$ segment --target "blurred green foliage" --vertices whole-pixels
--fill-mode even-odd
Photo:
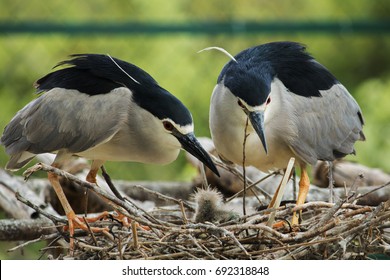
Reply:
[[[149,72],[161,85],[181,99],[193,113],[196,136],[209,136],[208,117],[210,96],[220,71],[227,60],[226,56],[216,52],[196,53],[201,49],[210,46],[220,46],[234,54],[247,47],[272,41],[285,40],[299,41],[307,45],[309,51],[323,64],[331,70],[356,98],[361,106],[366,121],[365,132],[368,141],[356,144],[357,156],[348,158],[390,172],[390,36],[380,35],[340,33],[307,34],[299,32],[287,34],[245,34],[197,35],[185,33],[149,35],[144,34],[115,36],[94,34],[79,36],[60,34],[0,34],[0,129],[4,127],[16,112],[35,97],[32,85],[36,80],[50,71],[55,64],[73,53],[108,53],[113,56],[134,63]],[[42,1],[0,0],[0,21],[6,23],[43,21],[49,25],[54,22],[72,24],[87,22],[109,23],[133,21],[138,22],[171,23],[206,21],[259,21],[268,22],[291,21],[321,21],[388,20],[390,13],[390,1],[354,0],[320,0],[316,1],[298,0],[244,0],[240,1],[228,0],[173,0],[167,1],[145,0],[96,0],[92,1],[60,0]],[[165,167],[133,163],[108,163],[107,168],[114,179],[160,180],[189,180],[195,171],[186,164],[182,153],[178,160]],[[0,150],[0,166],[4,166],[7,160],[3,146]],[[0,255],[0,258],[17,258],[20,256]]]
[[[209,136],[208,121],[208,109],[210,96],[220,70],[227,61],[226,57],[220,53],[210,52],[198,54],[197,51],[209,46],[220,46],[235,54],[245,48],[270,41],[283,40],[299,41],[307,45],[310,52],[333,72],[358,100],[363,109],[367,124],[365,128],[368,141],[357,145],[358,158],[353,158],[366,164],[383,168],[389,172],[389,138],[388,109],[390,105],[388,83],[390,59],[390,36],[351,35],[340,32],[335,34],[312,34],[298,33],[270,35],[259,34],[210,36],[189,34],[133,35],[112,36],[108,35],[75,36],[60,34],[0,34],[0,100],[1,104],[0,127],[4,127],[14,114],[34,97],[33,82],[50,71],[55,64],[73,53],[106,53],[131,62],[146,70],[164,87],[180,98],[192,112],[195,123],[195,131],[198,136]],[[144,1],[140,0],[124,1],[36,1],[2,0],[0,4],[0,22],[36,21],[69,23],[92,22],[106,23],[131,21],[146,22],[194,22],[204,20],[228,21],[235,20],[274,21],[288,20],[297,21],[340,21],[388,19],[390,5],[388,1],[353,0],[339,1],[254,1],[209,0],[193,1]],[[188,180],[193,170],[184,164],[183,154],[176,162],[164,167],[132,163],[108,163],[107,168],[114,178],[131,179],[157,179],[161,180],[176,179]],[[0,152],[0,165],[4,167],[7,157],[2,146]]]
[[[369,166],[380,167],[390,173],[390,76],[387,77],[372,79],[363,82],[358,88],[356,92],[356,98],[362,102],[360,102],[361,108],[365,114],[365,119],[366,125],[364,130],[367,137],[367,141],[363,143],[357,143],[356,148],[358,153],[356,160]]]

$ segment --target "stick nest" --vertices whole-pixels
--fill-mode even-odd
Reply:
[[[250,216],[219,224],[205,223],[194,223],[186,218],[193,213],[193,209],[182,204],[174,207],[161,208],[138,217],[132,217],[133,221],[130,227],[124,227],[116,220],[102,222],[104,226],[109,226],[111,235],[90,235],[76,238],[76,249],[65,258],[84,259],[200,259],[361,259],[376,258],[378,254],[384,254],[390,257],[390,211],[389,207],[390,202],[384,203],[376,207],[359,206],[341,201],[335,204],[321,202],[307,203],[300,207],[303,211],[303,221],[298,229],[291,229],[288,224],[294,207],[287,205],[276,210],[276,221],[282,221],[283,226],[276,229],[265,225],[269,215],[264,210]],[[148,220],[147,226],[141,225]]]
[[[28,172],[41,170],[65,177],[86,188],[91,189],[110,202],[113,207],[131,220],[130,225],[124,226],[113,214],[113,218],[93,223],[92,227],[106,227],[108,231],[101,233],[75,232],[75,247],[72,251],[68,249],[58,258],[69,259],[167,259],[175,260],[204,259],[353,259],[390,258],[390,199],[374,207],[355,204],[358,198],[357,193],[348,193],[345,199],[340,199],[336,203],[318,202],[309,202],[298,207],[293,204],[287,204],[276,209],[265,209],[246,216],[230,215],[223,215],[226,221],[202,222],[195,222],[197,216],[196,212],[199,207],[192,202],[178,199],[145,189],[157,198],[169,202],[170,205],[146,211],[129,200],[122,200],[103,191],[95,185],[85,182],[70,174],[41,163]],[[294,211],[302,211],[302,220],[298,228],[291,228],[289,222]],[[238,197],[219,207],[217,212],[225,211],[236,202],[242,203],[243,199]],[[266,225],[271,215],[275,217],[275,223],[270,227]],[[66,234],[56,233],[57,239],[69,239]],[[46,216],[57,224],[62,222],[47,215]],[[44,253],[51,245],[43,249]],[[54,239],[52,234],[50,240]]]

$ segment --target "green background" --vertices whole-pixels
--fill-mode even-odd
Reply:
[[[214,46],[223,47],[233,55],[248,47],[272,41],[287,40],[297,41],[306,44],[310,53],[330,70],[349,90],[361,106],[366,122],[364,129],[368,141],[356,144],[357,156],[347,158],[363,164],[390,172],[390,32],[389,27],[390,1],[354,0],[283,1],[279,0],[238,1],[226,0],[212,1],[208,0],[192,1],[187,0],[153,1],[134,0],[122,1],[116,0],[74,1],[0,0],[0,130],[4,127],[16,112],[35,97],[33,83],[39,78],[51,71],[52,67],[72,53],[104,53],[134,63],[148,72],[165,88],[178,97],[193,113],[196,136],[209,136],[208,119],[210,97],[220,71],[227,61],[227,56],[217,52],[196,53],[205,47]],[[133,163],[107,163],[106,168],[114,179],[139,180],[190,180],[195,172],[193,168],[187,165],[182,152],[178,160],[166,167]],[[4,148],[0,146],[0,166],[4,166],[7,160]],[[264,27],[253,30],[249,28],[251,23],[264,23]],[[375,25],[373,29],[354,28],[360,24]],[[96,31],[97,27],[111,27],[108,32]],[[123,26],[131,26],[131,32],[127,32]],[[52,31],[59,26],[62,32]]]

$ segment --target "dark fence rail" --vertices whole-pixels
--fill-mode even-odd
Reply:
[[[24,21],[15,23],[9,22],[0,22],[0,35],[8,35],[24,33],[35,34],[40,34],[55,33],[71,35],[81,35],[106,34],[114,35],[133,34],[159,34],[164,33],[168,34],[187,33],[204,35],[225,34],[275,33],[325,33],[362,34],[377,35],[390,33],[390,21],[344,21],[332,22],[310,21],[293,21],[289,22],[285,21],[271,22],[237,21],[226,22],[206,21],[185,23],[169,23],[111,22],[104,23],[94,22],[65,23],[47,22]]]

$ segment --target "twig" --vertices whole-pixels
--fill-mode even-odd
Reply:
[[[340,198],[334,205],[321,219],[313,228],[319,228],[326,224],[334,215],[342,206],[346,201],[346,199],[342,200]]]
[[[187,216],[184,208],[184,204],[182,200],[179,200],[180,209],[182,214],[183,220],[183,224],[187,224],[188,222]]]
[[[95,236],[85,216],[81,217],[83,218],[83,220],[87,227],[89,232],[90,233],[94,243],[96,244],[94,245],[97,245],[97,241]]]
[[[386,183],[381,185],[381,186],[374,188],[374,189],[363,194],[358,196],[357,199],[361,199],[361,198],[370,194],[379,190],[388,186],[390,186],[390,181]]]
[[[79,247],[87,249],[94,251],[105,251],[109,250],[109,247],[103,247],[90,245],[83,242],[79,242],[78,245]]]
[[[347,201],[354,201],[357,197],[358,193],[357,192],[357,188],[360,186],[357,184],[356,183],[359,178],[360,180],[364,178],[365,177],[361,174],[359,174],[355,179],[353,182],[351,187],[347,194]]]
[[[213,232],[217,232],[223,235],[227,236],[231,239],[232,239],[235,244],[242,250],[245,255],[250,256],[250,255],[247,251],[237,239],[232,232],[224,228],[219,227],[212,224],[203,224],[200,223],[196,224],[192,224],[186,225],[186,228],[192,229],[196,228],[198,229],[202,229]]]
[[[294,236],[290,236],[284,239],[283,238],[283,242],[293,242],[295,243],[300,242],[321,234],[336,226],[339,222],[340,221],[334,220],[329,222],[325,225],[320,227],[314,227],[307,231],[308,232],[298,233],[298,234]]]
[[[207,247],[201,245],[190,233],[188,236],[189,238],[195,245],[197,247],[207,256],[211,259],[216,260],[218,259],[206,248]]]
[[[48,250],[53,249],[63,249],[63,246],[51,246],[54,244],[61,241],[62,236],[58,234],[57,235],[45,248],[40,249],[41,254],[38,259],[38,260],[42,259],[42,258]],[[51,237],[50,239],[52,239]]]
[[[166,229],[166,227],[162,225],[153,224],[149,221],[141,216],[136,210],[127,203],[112,195],[107,193],[100,188],[99,188],[94,184],[81,180],[75,176],[59,169],[42,163],[39,163],[26,170],[23,174],[27,180],[32,174],[32,173],[36,172],[40,170],[53,173],[59,176],[61,176],[73,181],[81,186],[92,190],[99,195],[109,200],[119,206],[123,208],[131,215],[130,218],[134,219],[147,226],[160,228],[162,229]]]
[[[294,167],[295,159],[295,158],[291,157],[288,164],[286,170],[276,194],[274,195],[277,195],[274,202],[272,206],[275,208],[279,207],[280,205],[281,200],[285,192],[285,188],[291,175],[291,173]],[[267,223],[267,226],[271,226],[274,223],[276,212],[272,212]]]
[[[186,201],[185,201],[168,196],[156,191],[151,190],[140,185],[134,185],[134,187],[151,194],[163,200],[173,202],[179,205],[181,203],[187,208],[192,211],[195,211],[195,209],[191,204]]]
[[[331,219],[336,212],[340,209],[345,202],[350,201],[355,199],[356,190],[358,186],[355,181],[353,185],[351,187],[347,194],[347,196],[345,199],[341,199],[337,201],[334,205],[321,219],[318,223],[318,224],[313,227],[313,229],[319,228],[323,226],[327,221]]]
[[[372,208],[368,206],[365,206],[359,209],[353,210],[344,214],[343,216],[346,218],[361,214],[368,212],[372,212]]]
[[[131,227],[133,238],[133,247],[134,249],[138,249],[139,248],[138,235],[137,231],[138,223],[134,221],[131,222]]]
[[[247,190],[252,190],[252,188],[256,186],[258,184],[264,181],[272,176],[279,173],[279,171],[275,171],[269,174],[268,174],[255,182],[251,182],[248,178],[247,180],[251,183],[250,184],[247,188]],[[226,202],[229,202],[243,193],[244,190],[243,189],[226,199]],[[262,191],[265,192],[261,194],[265,195],[263,194],[266,193],[267,195],[266,197],[269,199],[273,198],[266,192]]]
[[[31,202],[20,195],[19,192],[16,192],[15,195],[18,200],[23,203],[32,208],[36,211],[52,221],[56,224],[63,223],[61,224],[65,225],[67,224],[67,220],[65,219],[63,219],[53,215],[46,212],[36,205],[32,203]]]
[[[158,220],[151,215],[146,211],[138,206],[132,201],[126,197],[125,196],[125,201],[129,203],[136,209],[142,212],[144,216],[148,218],[152,223],[155,223],[161,225],[169,226],[169,224],[160,220]],[[122,214],[126,216],[126,213],[122,213]]]
[[[351,240],[352,240],[351,236],[355,233],[360,231],[366,227],[375,225],[382,221],[387,220],[390,218],[390,213],[385,213],[381,216],[377,215],[381,212],[382,212],[390,207],[390,201],[385,202],[387,203],[382,203],[378,206],[375,209],[365,220],[362,224],[359,223],[360,225],[348,231],[343,233],[344,236],[349,236],[347,239],[347,243]]]
[[[46,240],[54,238],[58,236],[57,232],[56,234],[44,235],[41,236],[35,239],[27,241],[17,246],[7,250],[7,252],[12,252],[24,247],[25,247],[30,244],[38,242],[44,240]]]
[[[304,204],[298,206],[294,206],[291,211],[297,211],[309,209],[314,208],[331,208],[335,206],[335,205],[336,204],[322,201],[316,201],[314,202],[308,202]],[[366,206],[353,204],[349,203],[343,203],[340,208],[345,209],[359,209],[369,207],[371,206]]]
[[[290,236],[281,233],[273,229],[272,228],[262,224],[250,224],[246,223],[246,224],[227,226],[226,225],[225,229],[230,231],[243,230],[261,230],[265,232],[269,233],[277,238],[281,240],[288,239],[289,237]]]
[[[260,254],[276,252],[282,250],[288,250],[305,246],[311,246],[319,244],[334,242],[335,241],[340,240],[340,237],[332,237],[330,238],[326,238],[319,240],[306,242],[295,244],[289,244],[282,246],[274,248],[265,249],[257,251],[252,252],[253,255]],[[292,252],[287,252],[290,253]]]
[[[173,259],[179,259],[181,257],[189,257],[187,256],[194,257],[192,255],[185,251],[181,252],[168,254],[164,254],[152,256],[143,259],[150,260],[156,260]]]
[[[200,161],[200,167],[201,175],[204,189],[205,187],[206,189],[209,185],[208,183],[206,174],[205,170],[205,166],[202,161],[201,163]]]
[[[237,167],[230,165],[226,164],[223,162],[218,158],[211,154],[210,155],[216,165],[228,171],[234,175],[242,181],[244,181],[244,178],[242,173]],[[260,191],[267,199],[271,199],[272,198],[270,194],[259,188],[258,187],[258,191]],[[249,184],[253,184],[253,182],[248,178],[247,177],[247,181]],[[260,182],[267,178],[262,178],[258,181]],[[265,176],[268,178],[270,176]],[[240,194],[242,191],[241,189]],[[254,191],[252,190],[251,190],[252,192]]]
[[[329,202],[332,203],[334,202],[334,196],[333,189],[334,185],[333,178],[333,165],[332,161],[327,161],[328,165],[328,178],[329,182],[328,186],[329,190]]]
[[[243,187],[243,214],[245,217],[246,213],[246,190],[247,186],[246,167],[246,144],[247,138],[249,135],[248,133],[247,135],[247,130],[249,122],[249,118],[247,116],[246,121],[246,123],[244,131],[243,150],[243,159],[242,163],[243,171],[243,180],[244,178]]]
[[[109,175],[106,170],[103,164],[101,167],[101,169],[103,177],[105,180],[107,184],[116,197],[117,197],[123,201],[124,199],[123,197],[117,189],[113,183],[110,176]]]

